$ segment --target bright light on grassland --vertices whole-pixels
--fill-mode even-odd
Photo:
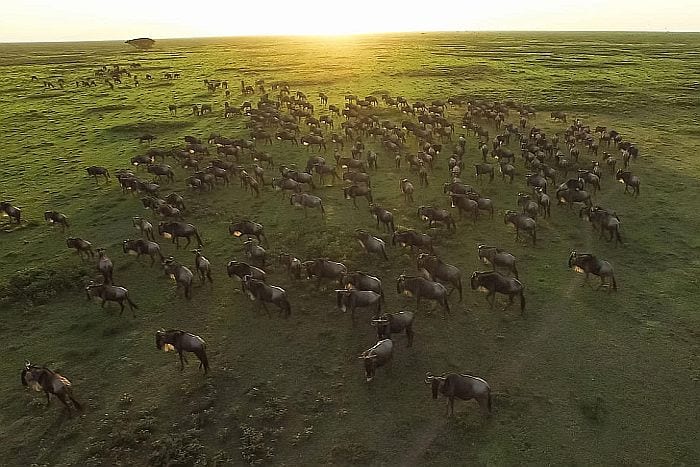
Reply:
[[[173,0],[121,0],[114,2],[87,0],[0,0],[3,13],[0,17],[0,41],[85,40],[121,39],[146,35],[154,38],[253,35],[344,35],[362,33],[405,31],[518,30],[643,30],[700,31],[700,2],[696,0],[590,0],[584,3],[577,0],[500,0],[496,2],[485,0],[443,0],[439,2],[356,0],[342,2],[329,0],[266,0],[261,2],[234,0],[208,0],[204,2],[188,2]]]

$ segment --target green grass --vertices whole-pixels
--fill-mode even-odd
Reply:
[[[697,310],[699,159],[698,98],[700,36],[693,34],[574,33],[442,34],[364,36],[343,39],[253,38],[160,41],[151,52],[137,52],[120,43],[29,44],[0,46],[0,134],[3,140],[0,197],[23,207],[24,223],[18,228],[0,219],[0,331],[6,352],[1,360],[0,452],[5,464],[156,465],[215,463],[446,465],[463,464],[697,464],[700,460],[697,442],[700,365]],[[332,284],[317,292],[310,282],[295,283],[274,265],[269,281],[288,289],[293,309],[289,321],[254,313],[236,283],[225,276],[226,261],[243,258],[241,241],[227,236],[230,218],[249,217],[264,223],[272,252],[289,251],[303,259],[326,256],[383,278],[389,311],[415,310],[415,303],[394,293],[394,277],[416,270],[409,254],[391,247],[389,264],[365,256],[350,237],[356,227],[376,231],[362,199],[356,211],[338,187],[317,189],[328,209],[325,222],[315,212],[306,219],[268,187],[254,200],[235,183],[207,194],[190,193],[184,187],[185,170],[176,167],[177,181],[163,190],[183,192],[188,205],[187,220],[199,227],[215,270],[213,287],[195,287],[193,301],[185,301],[162,272],[121,253],[121,240],[134,237],[130,217],[146,213],[137,198],[122,194],[116,182],[95,184],[83,170],[89,165],[105,165],[113,172],[148,147],[136,139],[144,131],[157,135],[152,146],[182,145],[184,135],[246,137],[243,118],[223,119],[223,93],[207,94],[202,79],[228,79],[235,104],[241,103],[239,80],[287,81],[316,104],[321,90],[337,105],[348,92],[363,96],[382,90],[414,101],[459,96],[530,103],[538,109],[534,123],[550,133],[564,129],[547,118],[551,110],[562,110],[591,124],[615,128],[641,148],[642,157],[631,167],[642,179],[641,196],[635,200],[607,175],[597,202],[621,214],[625,247],[604,243],[568,208],[554,206],[552,220],[539,220],[538,246],[515,242],[500,213],[513,207],[526,170],[518,158],[516,183],[478,184],[468,169],[463,177],[497,202],[495,220],[459,221],[456,233],[435,230],[438,254],[468,275],[483,268],[476,260],[476,244],[494,243],[515,253],[528,301],[528,312],[489,310],[482,295],[467,290],[446,321],[429,303],[417,311],[415,347],[408,349],[400,336],[393,366],[367,386],[357,355],[376,341],[365,312],[355,326],[335,309]],[[115,282],[127,287],[140,308],[136,319],[86,301],[82,287],[97,271],[65,248],[65,235],[43,223],[42,213],[49,208],[66,213],[71,221],[70,233],[106,248],[115,265]],[[449,205],[440,187],[447,174],[448,145],[430,178],[430,188],[417,190],[415,205],[405,205],[397,180],[417,177],[393,166],[393,158],[380,150],[380,170],[372,179],[375,200],[395,210],[397,224],[425,230],[414,211],[421,204]],[[443,401],[433,401],[423,379],[425,372],[468,371],[487,379],[495,392],[493,417],[482,420],[474,402],[456,404],[457,416],[446,421]],[[23,391],[17,376],[25,359],[59,369],[73,381],[77,398],[87,407],[81,418],[68,419],[55,400],[47,411],[40,396]],[[186,329],[207,339],[212,372],[204,379],[192,361],[180,374],[174,355],[156,351],[152,332],[162,327]],[[591,251],[613,263],[621,290],[613,295],[580,287],[583,278],[566,268],[568,253],[572,249]],[[95,68],[112,63],[141,63],[140,86],[76,88],[74,80],[91,77]],[[305,163],[307,151],[276,142],[266,147],[277,163]],[[191,265],[192,253],[161,241],[164,252]],[[191,103],[212,103],[215,113],[198,119],[190,115]],[[43,77],[63,75],[66,89],[43,90]],[[476,141],[469,137],[467,163],[477,159]],[[181,71],[181,80],[164,81],[160,71]],[[181,105],[176,118],[167,113],[171,102]],[[451,109],[449,117],[458,121],[464,109]],[[399,122],[406,117],[388,111],[388,117]]]

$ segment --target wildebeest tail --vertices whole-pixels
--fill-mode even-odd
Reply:
[[[139,309],[139,308],[127,295],[126,299],[129,304],[131,308],[135,309]]]
[[[489,413],[492,412],[492,398],[491,391],[489,388],[488,393],[488,409]]]
[[[203,246],[203,243],[199,234],[197,230],[195,230],[194,233],[196,238],[198,242],[198,246],[200,247]]]
[[[525,309],[526,303],[523,290],[521,290],[520,293],[520,297],[521,313],[523,313]]]
[[[612,285],[614,291],[617,291],[617,284],[614,275],[611,275]]]
[[[384,259],[388,261],[388,256],[387,256],[385,247],[382,244],[382,254]]]

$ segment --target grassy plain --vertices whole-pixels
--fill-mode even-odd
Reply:
[[[0,365],[0,455],[5,465],[183,465],[209,463],[444,465],[449,464],[698,464],[700,349],[697,307],[700,242],[698,235],[700,74],[699,34],[536,33],[464,33],[363,36],[348,38],[251,38],[159,41],[151,52],[137,52],[120,43],[22,44],[0,46],[0,136],[4,143],[0,159],[0,196],[24,208],[21,228],[0,224],[0,329],[4,350]],[[171,189],[187,196],[187,220],[198,226],[215,269],[214,287],[195,287],[193,301],[185,301],[161,272],[122,254],[121,241],[134,235],[129,218],[145,214],[138,199],[121,193],[115,180],[97,185],[85,176],[85,166],[127,167],[129,158],[147,150],[136,138],[146,130],[158,136],[153,146],[181,145],[183,135],[247,136],[243,119],[223,119],[223,93],[210,94],[201,82],[205,79],[229,79],[233,102],[240,103],[238,80],[286,81],[315,100],[319,90],[329,94],[329,103],[342,104],[345,93],[404,95],[410,102],[459,95],[496,100],[511,99],[536,106],[535,124],[552,133],[564,127],[548,118],[550,110],[563,110],[589,124],[613,127],[640,147],[641,156],[631,167],[642,179],[641,196],[635,200],[607,175],[597,202],[621,214],[625,247],[609,245],[565,207],[554,208],[551,220],[541,221],[538,246],[515,242],[513,232],[502,224],[502,211],[513,208],[526,170],[518,159],[518,178],[511,187],[497,179],[478,188],[498,203],[495,220],[459,221],[456,234],[437,230],[437,253],[469,274],[483,268],[476,260],[477,243],[494,243],[516,254],[528,301],[527,315],[488,309],[483,295],[468,291],[446,321],[429,304],[418,311],[415,346],[408,350],[400,337],[393,367],[367,386],[356,356],[375,342],[373,330],[360,319],[355,327],[334,308],[332,286],[317,292],[311,283],[293,283],[275,266],[270,281],[288,289],[294,311],[289,321],[257,315],[224,271],[227,260],[243,257],[241,241],[228,237],[227,224],[232,217],[250,217],[265,225],[272,252],[287,250],[302,258],[327,256],[383,278],[389,311],[415,310],[415,302],[394,293],[394,277],[416,269],[409,255],[392,247],[388,264],[366,257],[349,237],[358,226],[376,231],[362,200],[355,211],[338,186],[316,190],[328,205],[325,222],[314,213],[307,219],[268,188],[255,200],[236,185],[202,194],[185,192],[181,167]],[[65,236],[43,223],[42,213],[51,208],[68,214],[72,233],[107,249],[115,264],[115,281],[127,287],[140,308],[136,320],[86,301],[81,286],[95,271],[65,248]],[[414,210],[421,204],[448,205],[440,186],[446,179],[448,150],[440,157],[428,189],[418,189],[414,205],[406,205],[398,191],[398,179],[411,175],[380,149],[379,173],[372,178],[375,200],[394,210],[399,225],[424,229]],[[434,402],[422,380],[426,371],[471,372],[488,380],[495,393],[493,418],[481,419],[474,402],[457,404],[457,417],[445,419],[443,402]],[[55,367],[71,378],[86,412],[69,420],[55,402],[45,411],[42,397],[22,391],[18,376],[25,359]],[[152,333],[161,327],[186,329],[207,339],[213,371],[203,379],[192,362],[180,374],[174,355],[156,351]],[[572,248],[594,252],[614,264],[621,290],[613,295],[580,287],[583,278],[566,268],[567,255]],[[104,64],[140,62],[140,86],[77,88],[74,83]],[[269,149],[277,163],[305,162],[308,151],[275,142]],[[200,118],[189,115],[190,103],[212,103],[214,114]],[[161,241],[165,252],[191,265],[192,254]],[[64,76],[66,89],[43,90],[42,78]],[[467,163],[477,159],[475,139],[469,138]],[[181,80],[163,80],[163,71],[181,71]],[[166,111],[169,103],[182,105],[176,118]],[[404,116],[381,109],[386,116],[399,122]],[[448,111],[456,122],[465,109]],[[477,184],[467,169],[465,181]]]

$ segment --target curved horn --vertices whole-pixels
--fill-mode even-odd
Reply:
[[[427,384],[431,384],[433,379],[435,378],[432,374],[431,372],[427,372],[426,375],[424,382]]]

